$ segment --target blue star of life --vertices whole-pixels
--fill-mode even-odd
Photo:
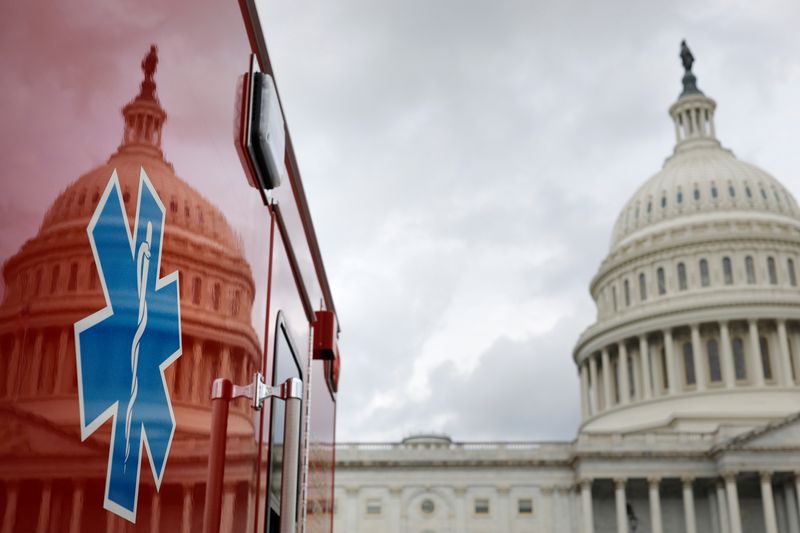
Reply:
[[[81,436],[83,442],[108,420],[113,419],[106,479],[104,508],[135,523],[143,445],[158,489],[161,483],[175,430],[175,419],[164,376],[164,370],[182,354],[178,275],[177,271],[159,279],[164,231],[165,209],[145,171],[141,168],[137,209],[132,235],[125,210],[118,177],[114,171],[87,228],[89,238],[106,302],[105,308],[75,323],[76,355]]]

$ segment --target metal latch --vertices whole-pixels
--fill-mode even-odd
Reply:
[[[273,386],[266,385],[262,374],[258,372],[253,375],[253,382],[245,386],[235,385],[229,380],[221,378],[214,381],[212,385],[211,399],[230,399],[245,397],[250,399],[252,408],[259,411],[267,398],[276,398],[284,400],[291,399],[302,399],[302,381],[296,378],[290,378],[280,384]]]

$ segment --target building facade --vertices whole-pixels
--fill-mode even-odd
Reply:
[[[579,336],[573,355],[580,379],[582,422],[573,443],[455,443],[442,436],[417,437],[393,444],[342,444],[337,447],[336,530],[340,532],[573,532],[800,533],[800,291],[797,268],[800,257],[800,209],[789,191],[765,171],[739,160],[717,140],[714,122],[716,103],[698,88],[689,51],[684,47],[683,92],[668,111],[675,125],[676,145],[660,171],[647,180],[624,206],[613,229],[610,251],[589,286],[597,307],[597,320]]]

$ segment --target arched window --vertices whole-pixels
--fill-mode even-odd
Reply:
[[[797,279],[796,275],[795,266],[793,259],[789,258],[787,261],[787,267],[788,275],[791,286],[797,286]]]
[[[756,282],[755,272],[754,265],[754,261],[752,256],[747,256],[745,259],[745,263],[747,282],[749,284],[755,284]]]
[[[629,280],[625,279],[627,280],[624,280],[624,292],[625,304],[626,306],[630,306],[630,293]]]
[[[679,288],[682,291],[687,289],[688,285],[687,280],[687,276],[685,264],[681,262],[677,265],[677,269]]]
[[[698,201],[700,198],[700,190],[699,190],[696,185],[694,191],[693,195],[695,200]]]
[[[201,300],[202,282],[199,277],[195,277],[192,281],[192,303],[199,305]]]
[[[212,288],[212,304],[214,311],[219,310],[220,306],[221,292],[221,287],[220,283],[215,283]]]
[[[734,363],[735,376],[737,380],[744,380],[747,378],[746,365],[742,338],[736,336],[732,341],[732,347]]]
[[[707,351],[709,371],[710,381],[713,382],[719,382],[722,380],[720,359],[718,343],[716,339],[709,339],[707,342]]]
[[[745,188],[746,194],[748,198],[752,198],[752,192],[749,186],[746,186]]]
[[[770,355],[769,348],[769,344],[767,338],[762,335],[759,339],[761,360],[765,379],[769,380],[772,379],[772,372]]]
[[[712,198],[716,199],[718,195],[718,191],[716,186],[713,183],[711,189],[711,194]]]
[[[700,274],[701,282],[701,286],[706,287],[710,286],[710,277],[709,272],[708,263],[706,259],[701,259],[699,263]]]
[[[657,270],[657,275],[658,291],[660,295],[664,295],[666,292],[666,286],[665,273],[663,268],[659,267]]]
[[[639,273],[639,285],[640,299],[643,301],[647,299],[647,295],[646,278],[644,273]]]
[[[239,290],[235,290],[231,302],[231,315],[235,317],[239,315],[240,309],[240,302],[241,296]]]
[[[774,258],[771,256],[767,258],[768,275],[770,284],[777,285],[778,282],[777,277],[776,264]]]
[[[731,261],[729,257],[723,257],[722,263],[723,269],[724,278],[724,282],[727,286],[733,284],[733,277],[732,266]]]
[[[51,279],[50,292],[51,294],[55,293],[58,287],[60,272],[60,266],[61,265],[57,264],[52,267],[51,275]]]
[[[732,186],[734,185],[729,185],[728,190],[729,190],[729,194],[731,198],[735,198],[735,188]]]
[[[683,345],[683,354],[685,375],[686,385],[694,385],[696,382],[694,363],[694,356],[691,342],[685,342]]]
[[[68,282],[68,291],[72,292],[77,290],[78,265],[77,263],[73,262],[70,266],[70,270]]]

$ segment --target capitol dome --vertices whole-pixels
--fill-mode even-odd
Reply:
[[[675,128],[676,145],[660,171],[647,180],[624,206],[613,229],[610,250],[589,286],[597,307],[597,320],[578,339],[574,355],[581,377],[583,432],[712,431],[723,424],[747,426],[774,421],[795,412],[800,402],[800,299],[797,267],[800,256],[800,210],[794,197],[780,182],[756,166],[740,161],[717,140],[714,123],[715,101],[701,92],[691,68],[694,59],[686,48],[684,63],[683,92],[669,110]]]

